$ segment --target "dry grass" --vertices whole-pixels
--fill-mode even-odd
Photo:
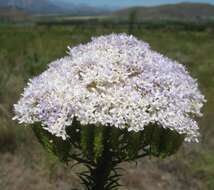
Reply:
[[[85,31],[83,27],[63,26],[54,27],[36,26],[21,26],[17,27],[11,26],[0,26],[0,136],[0,190],[71,190],[71,188],[80,188],[79,179],[73,174],[81,168],[78,167],[71,169],[58,163],[52,163],[48,158],[42,147],[38,144],[29,128],[17,127],[17,124],[11,120],[13,113],[12,105],[17,101],[28,78],[40,73],[45,69],[48,62],[64,55],[66,46],[86,42],[93,35],[107,34],[113,32],[126,32],[129,30],[121,26],[114,28],[89,28]],[[214,62],[214,56],[213,52],[214,46],[214,35],[213,31],[195,32],[190,31],[162,30],[146,30],[140,27],[135,32],[136,36],[149,42],[153,48],[185,64],[188,68],[193,76],[199,79],[200,87],[206,95],[208,102],[203,110],[205,114],[200,123],[202,135],[201,143],[197,145],[187,145],[181,150],[177,156],[166,160],[141,160],[138,166],[126,164],[124,166],[126,170],[123,177],[122,182],[125,186],[121,190],[154,190],[158,189],[163,190],[195,190],[214,189],[214,139],[213,141],[214,130],[213,126],[214,120]]]

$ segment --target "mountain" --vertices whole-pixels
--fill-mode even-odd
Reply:
[[[29,17],[23,10],[16,7],[6,6],[5,7],[1,6],[0,9],[0,20],[11,21],[19,21],[28,19]]]
[[[209,19],[214,19],[214,7],[213,5],[198,3],[180,3],[178,4],[174,4],[164,5],[149,7],[133,7],[120,10],[114,12],[112,16],[120,17],[126,19],[131,18],[131,15],[135,17],[137,21],[148,20],[168,19],[183,20],[196,20],[200,19],[204,20]]]
[[[68,15],[83,16],[106,15],[113,16],[121,18],[125,20],[128,19],[135,19],[136,21],[151,20],[160,20],[158,19],[167,20],[201,20],[214,19],[214,7],[213,5],[198,3],[185,3],[164,5],[148,7],[140,6],[142,7],[133,7],[127,8],[112,12],[112,10],[108,6],[104,7],[94,7],[83,4],[73,3],[63,1],[43,0],[0,0],[0,17],[7,18],[24,18],[28,15]]]
[[[38,14],[43,15],[52,14],[79,15],[84,16],[86,15],[90,15],[88,16],[94,15],[98,15],[105,14],[109,12],[108,8],[100,7],[94,7],[83,4],[77,4],[61,1],[41,0],[0,0],[0,7],[2,11],[4,7],[7,10],[13,8],[22,9],[22,11],[28,14]],[[11,12],[10,10],[9,13]]]
[[[83,16],[87,15],[90,16],[99,15],[103,15],[108,13],[112,11],[110,7],[100,7],[88,6],[90,5],[80,3],[80,4],[68,2],[62,1],[55,1],[55,5],[59,7],[63,10],[65,14],[74,15],[79,15]]]
[[[16,8],[21,9],[25,12],[31,14],[39,14],[56,13],[62,11],[61,9],[48,0],[0,0],[0,8],[7,7],[11,8],[12,7]]]

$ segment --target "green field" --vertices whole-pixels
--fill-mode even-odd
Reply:
[[[117,25],[105,27],[98,26],[91,27],[62,25],[58,26],[32,25],[0,25],[0,189],[5,190],[42,190],[69,189],[79,186],[79,182],[71,169],[50,160],[36,140],[29,127],[18,127],[18,124],[11,120],[13,116],[13,104],[17,102],[23,89],[27,82],[28,78],[35,76],[45,70],[49,62],[66,55],[67,46],[72,46],[89,41],[92,36],[96,36],[113,33],[130,32],[130,28],[123,26]],[[204,108],[204,117],[200,120],[201,132],[201,140],[199,144],[185,144],[176,156],[163,161],[152,159],[140,160],[138,166],[131,164],[125,164],[126,170],[122,183],[132,190],[153,189],[157,188],[167,190],[179,190],[183,189],[194,190],[214,190],[214,184],[214,89],[214,29],[200,30],[187,30],[167,28],[149,29],[140,25],[132,29],[131,33],[141,39],[150,43],[152,49],[159,51],[164,54],[185,64],[193,77],[197,78],[202,92],[206,95],[207,102]],[[120,189],[128,189],[124,187]]]

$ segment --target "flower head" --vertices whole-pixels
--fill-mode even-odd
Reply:
[[[119,128],[128,128],[128,130],[141,131],[146,126],[150,124],[156,124],[164,128],[168,128],[186,136],[185,141],[198,141],[199,132],[198,131],[199,127],[194,119],[195,116],[201,116],[200,110],[205,101],[204,97],[198,89],[197,81],[190,76],[184,66],[150,49],[150,46],[146,43],[126,34],[112,34],[110,35],[93,38],[91,42],[71,48],[69,48],[68,56],[55,61],[50,64],[48,69],[38,76],[29,81],[28,85],[25,89],[21,99],[15,106],[16,119],[21,123],[30,124],[37,122],[41,123],[43,127],[53,134],[64,139],[67,137],[66,131],[66,127],[70,127],[75,117],[82,125],[93,124],[105,126],[109,125]]]

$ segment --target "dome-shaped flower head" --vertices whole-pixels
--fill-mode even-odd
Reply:
[[[78,120],[82,125],[93,124],[105,127],[110,126],[120,128],[126,128],[129,130],[142,131],[146,125],[155,124],[160,127],[168,128],[184,135],[186,141],[198,141],[199,132],[199,128],[195,120],[195,116],[201,116],[200,110],[205,101],[204,97],[198,89],[197,81],[189,75],[184,66],[150,49],[150,46],[146,43],[126,34],[114,34],[93,38],[89,43],[70,48],[67,56],[51,63],[48,69],[38,76],[30,80],[20,100],[15,106],[16,119],[21,123],[30,124],[39,122],[43,127],[51,133],[64,139],[68,137],[66,133],[66,128],[70,127],[74,118]]]

